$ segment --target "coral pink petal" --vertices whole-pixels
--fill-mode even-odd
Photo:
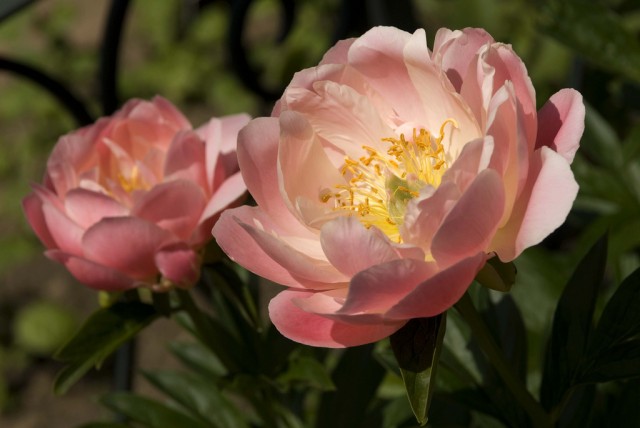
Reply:
[[[341,217],[328,222],[322,227],[320,238],[323,250],[331,264],[347,276],[350,277],[367,268],[374,265],[397,259],[398,255],[388,238],[377,228],[366,229],[355,217]]]
[[[238,138],[238,160],[243,177],[249,191],[258,205],[272,218],[281,225],[301,236],[310,236],[311,234],[290,211],[284,203],[280,190],[277,167],[278,161],[278,148],[280,133],[278,118],[259,118],[253,120],[244,128],[240,132]]]
[[[209,190],[204,160],[205,156],[205,147],[204,143],[196,133],[192,131],[183,131],[176,134],[167,152],[165,159],[164,176],[166,181],[179,179],[188,180],[198,184],[203,189]]]
[[[92,191],[80,188],[76,188],[68,192],[65,197],[64,202],[67,215],[81,227],[86,229],[100,220],[105,217],[119,217],[129,215],[128,209],[112,198],[102,193]]]
[[[122,291],[133,288],[136,285],[134,280],[113,269],[109,268],[86,259],[69,254],[59,250],[49,250],[44,253],[47,257],[64,265],[69,272],[81,283],[93,289],[107,291],[111,292]]]
[[[43,211],[43,200],[35,193],[31,193],[22,200],[22,206],[26,217],[31,227],[42,242],[47,248],[55,248],[57,245],[48,228]]]
[[[205,207],[200,218],[198,223],[201,223],[206,220],[217,214],[239,199],[247,190],[241,173],[239,172],[225,180],[222,184],[216,191]]]
[[[155,254],[155,262],[158,269],[163,276],[171,281],[178,286],[183,287],[189,287],[195,284],[199,277],[200,269],[200,261],[198,255],[189,246],[184,243],[175,243],[162,248]]]
[[[56,243],[56,247],[67,253],[81,255],[83,250],[82,249],[81,241],[85,230],[78,225],[73,221],[64,213],[57,208],[52,204],[48,203],[44,203],[42,207],[43,215],[49,232]]]
[[[460,92],[463,80],[467,73],[468,68],[480,48],[484,45],[490,44],[494,42],[493,38],[485,30],[476,28],[468,28],[452,31],[448,29],[442,28],[436,34],[433,47],[433,55],[434,61],[438,62],[447,75],[457,92]]]
[[[221,124],[221,153],[228,153],[236,150],[237,146],[237,137],[239,132],[252,118],[247,114],[244,113],[240,114],[231,115],[220,118]]]
[[[357,325],[351,324],[303,311],[292,300],[297,299],[304,299],[314,293],[294,290],[287,290],[278,294],[269,304],[269,315],[275,327],[286,337],[297,342],[313,346],[333,348],[340,348],[365,344],[375,342],[392,334],[405,324],[406,320],[399,321],[386,324],[363,324]]]
[[[162,115],[166,121],[170,122],[176,129],[191,129],[191,124],[179,110],[170,102],[166,99],[160,96],[155,96],[151,101]]]
[[[515,206],[510,220],[496,235],[490,249],[496,252],[502,261],[510,261],[514,259],[525,249],[540,242],[564,222],[571,208],[578,191],[578,186],[566,158],[545,146],[535,152],[531,160],[528,183],[519,198]]]
[[[223,212],[213,228],[213,234],[218,244],[224,252],[228,254],[232,260],[260,276],[277,283],[291,287],[302,288],[310,286],[321,287],[321,285],[301,280],[297,278],[263,249],[247,230],[248,225],[259,224],[266,230],[272,230],[276,233],[286,233],[272,219],[263,213],[261,209],[256,207],[243,206],[238,208],[227,210]],[[325,284],[323,288],[334,288],[334,284]]]
[[[572,162],[579,145],[580,139],[584,130],[585,107],[582,101],[582,95],[573,89],[562,89],[551,97],[538,113],[538,132],[536,144],[536,148],[547,146],[551,148],[562,156],[570,163]]]
[[[493,170],[487,169],[482,171],[457,202],[446,217],[434,237],[431,246],[433,256],[440,266],[445,267],[463,258],[469,257],[487,249],[502,217],[504,208],[504,189],[500,176]]]
[[[426,115],[417,121],[433,134],[437,136],[443,123],[448,119],[454,118],[457,123],[457,129],[452,126],[445,130],[445,137],[443,141],[447,150],[448,155],[455,159],[461,151],[464,144],[481,136],[480,129],[471,111],[463,99],[448,83],[447,79],[443,79],[442,70],[437,69],[434,63],[430,60],[424,30],[419,29],[411,37],[403,51],[404,60],[411,80],[415,86],[414,90],[419,95],[426,110]]]
[[[85,258],[119,271],[135,279],[147,280],[157,273],[154,257],[158,249],[175,241],[175,239],[170,233],[151,223],[142,219],[133,217],[124,217],[120,218],[108,218],[102,220],[87,230],[82,240]]]
[[[197,225],[206,204],[206,200],[202,190],[199,186],[192,182],[184,180],[177,180],[159,184],[141,197],[132,210],[132,214],[157,225],[162,228],[172,232],[176,236],[183,240],[187,240]]]
[[[469,287],[477,273],[485,263],[487,256],[483,253],[478,253],[436,273],[418,285],[384,315],[388,319],[408,319],[434,316],[445,311],[455,304]]]
[[[438,272],[438,268],[435,262],[428,263],[422,260],[402,259],[373,266],[355,275],[351,282],[346,302],[339,312],[343,314],[374,313],[384,313],[413,290],[420,284]]]
[[[420,123],[425,117],[426,112],[422,101],[416,88],[409,77],[402,53],[411,36],[409,33],[390,27],[377,27],[370,30],[352,44],[348,54],[349,64],[362,74],[374,90],[380,94],[396,111],[398,115],[406,121]]]

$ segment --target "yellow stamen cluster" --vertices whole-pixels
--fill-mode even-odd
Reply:
[[[335,210],[342,210],[358,215],[360,220],[365,227],[376,226],[391,238],[400,242],[399,227],[402,223],[406,206],[410,199],[417,197],[424,186],[438,187],[448,166],[443,145],[445,125],[450,124],[457,129],[458,125],[454,119],[448,119],[441,125],[437,139],[426,130],[414,128],[412,138],[408,141],[402,133],[399,138],[383,138],[390,146],[385,153],[366,145],[361,146],[366,154],[356,160],[346,156],[340,173],[348,180],[345,184],[334,185],[334,190],[326,189],[320,193],[320,200],[326,204],[333,199]]]
[[[135,190],[148,190],[150,187],[143,179],[139,171],[139,168],[136,164],[131,170],[130,176],[128,178],[123,175],[122,172],[119,172],[117,177],[119,183],[121,187],[125,192],[130,193]]]

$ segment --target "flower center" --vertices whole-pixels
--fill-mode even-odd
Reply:
[[[135,190],[148,190],[150,187],[143,179],[140,173],[138,165],[134,165],[131,169],[128,177],[127,178],[121,170],[117,176],[118,182],[123,190],[127,193],[130,193]]]
[[[341,171],[347,183],[335,185],[333,189],[323,189],[320,193],[320,199],[324,204],[333,201],[334,210],[346,212],[350,215],[357,215],[362,224],[366,227],[376,226],[394,241],[402,242],[398,228],[402,225],[408,202],[419,195],[421,189],[427,185],[436,188],[440,185],[442,177],[448,167],[442,142],[445,136],[445,128],[448,123],[458,129],[457,121],[450,118],[441,125],[437,139],[426,130],[414,128],[412,138],[408,141],[402,133],[399,138],[383,138],[382,141],[391,144],[385,153],[363,144],[362,148],[366,154],[356,160],[346,156]]]

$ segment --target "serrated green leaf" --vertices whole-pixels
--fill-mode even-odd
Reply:
[[[236,428],[249,427],[239,410],[218,389],[213,379],[208,379],[192,373],[183,373],[175,371],[144,372],[145,377],[154,385],[201,420],[202,423],[221,428]]]
[[[390,342],[402,376],[412,410],[419,424],[423,427],[427,422],[429,409],[435,386],[435,378],[444,336],[446,321],[446,312],[435,317],[412,319],[399,330],[390,336]]]
[[[187,367],[203,376],[214,378],[222,377],[227,374],[227,370],[218,359],[216,355],[198,343],[194,343],[172,342],[169,346],[173,354]]]
[[[204,424],[197,419],[191,417],[186,414],[153,400],[130,393],[126,392],[120,392],[104,395],[100,400],[101,404],[116,412],[129,418],[133,421],[137,422],[148,428],[175,428],[179,427],[200,428],[211,428],[213,425]]]
[[[542,17],[542,28],[545,33],[578,52],[596,65],[620,74],[637,82],[640,81],[640,44],[635,36],[628,31],[622,23],[619,17],[601,1],[592,1],[587,8],[582,0],[553,0],[546,2]]]
[[[493,257],[487,261],[487,262],[476,276],[476,281],[485,287],[498,291],[505,292],[509,292],[515,281],[517,271],[513,262],[503,263],[497,257]]]
[[[342,354],[332,374],[332,378],[336,388],[335,391],[326,392],[322,395],[314,426],[318,428],[330,427],[335,428],[352,428],[359,427],[384,376],[385,372],[378,362],[373,359],[371,355],[373,349],[373,345],[366,345],[346,349]]]
[[[600,319],[591,344],[589,354],[596,356],[608,353],[611,346],[622,343],[636,335],[640,334],[640,267],[626,278],[620,285],[605,307]]]
[[[288,390],[290,385],[296,383],[300,383],[324,391],[330,391],[335,390],[335,386],[332,381],[327,371],[326,367],[314,358],[302,355],[291,358],[289,365],[286,371],[277,377],[276,381],[283,386],[285,390]]]
[[[71,340],[58,351],[53,358],[69,364],[61,370],[54,383],[54,391],[58,394],[63,394],[92,367],[99,367],[105,359],[121,345],[132,338],[140,331],[159,316],[152,306],[143,304],[139,302],[121,302],[99,310],[88,318]]]
[[[581,261],[564,289],[555,311],[551,335],[547,348],[541,390],[541,402],[546,409],[552,409],[560,403],[567,389],[571,387],[572,382],[582,363],[586,353],[586,349],[593,322],[593,315],[598,289],[603,277],[607,256],[607,240],[604,236],[594,245]]]

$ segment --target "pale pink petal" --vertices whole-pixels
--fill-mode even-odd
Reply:
[[[443,182],[453,181],[461,192],[464,192],[471,183],[480,172],[488,167],[494,151],[494,142],[492,136],[484,136],[486,137],[474,140],[466,144],[459,156],[452,165],[445,173],[442,180]]]
[[[538,113],[538,132],[536,144],[536,149],[545,146],[549,147],[560,154],[570,163],[572,162],[579,145],[580,139],[584,130],[585,107],[582,101],[582,95],[573,89],[562,89],[551,97]]]
[[[503,228],[499,229],[489,249],[496,252],[502,261],[510,261],[514,259],[525,249],[540,242],[564,222],[571,208],[578,191],[578,187],[566,158],[555,152],[549,147],[544,146],[535,152],[531,160],[529,172],[529,180],[526,187],[521,194],[514,207],[510,220]]]
[[[455,304],[469,287],[477,273],[485,263],[487,256],[483,253],[479,253],[468,258],[462,260],[444,270],[439,271],[418,285],[401,300],[385,313],[385,317],[389,319],[396,319],[401,320],[414,318],[431,317],[444,312]]]
[[[26,217],[31,227],[42,242],[46,248],[53,248],[57,247],[56,242],[49,231],[43,212],[43,200],[35,193],[31,193],[22,200],[22,206]]]
[[[205,221],[229,206],[240,198],[246,191],[246,187],[241,173],[237,171],[237,173],[225,180],[213,195],[203,210],[198,223]]]
[[[350,277],[371,266],[400,258],[388,238],[377,228],[366,229],[355,217],[341,217],[328,222],[323,225],[320,236],[322,247],[330,263],[347,276]]]
[[[437,264],[433,262],[429,263],[422,260],[403,259],[391,261],[370,267],[354,276],[350,284],[347,298],[340,312],[341,314],[378,313],[384,313],[413,290],[420,284],[438,272]]]
[[[191,124],[187,118],[170,102],[166,99],[160,96],[156,95],[151,101],[162,115],[165,121],[170,123],[177,129],[191,129]]]
[[[347,62],[348,58],[348,52],[351,46],[355,42],[356,38],[352,38],[339,41],[324,54],[322,59],[318,65],[329,64],[343,64]]]
[[[156,224],[160,227],[169,231],[182,240],[187,240],[197,225],[207,201],[201,188],[192,182],[184,180],[177,180],[159,184],[142,195],[132,210],[132,215],[136,216]]]
[[[196,252],[184,243],[177,243],[161,248],[155,255],[155,262],[160,273],[176,285],[182,287],[189,287],[195,284],[199,277],[200,273],[200,259]]]
[[[147,280],[157,274],[157,270],[154,258],[158,249],[175,241],[175,237],[165,230],[140,218],[130,217],[121,217],[103,219],[87,230],[82,240],[85,258],[119,271],[135,279]]]
[[[277,283],[291,287],[303,288],[308,287],[318,287],[322,288],[322,284],[315,283],[310,281],[304,281],[300,278],[295,278],[292,273],[283,266],[264,250],[246,229],[247,225],[256,224],[262,226],[265,230],[280,234],[287,233],[258,207],[243,206],[238,208],[227,210],[223,212],[213,228],[213,234],[218,244],[229,257],[237,263],[260,276]],[[335,284],[324,284],[324,288],[334,288]]]
[[[114,199],[102,193],[92,191],[78,188],[70,191],[66,194],[64,201],[66,213],[77,224],[86,229],[100,220],[105,217],[119,217],[129,215],[129,210]]]
[[[406,121],[412,121],[418,123],[425,118],[425,107],[416,88],[409,77],[402,53],[411,36],[410,34],[396,28],[388,27],[377,27],[370,30],[352,44],[348,54],[349,64],[362,74],[373,89],[381,95],[395,110],[400,118]]]
[[[429,57],[424,29],[419,29],[411,37],[404,48],[403,55],[410,79],[412,81],[426,111],[426,115],[416,121],[434,135],[438,135],[441,127],[448,119],[455,119],[457,127],[450,126],[445,134],[443,142],[449,160],[456,159],[465,144],[470,141],[482,136],[477,122],[469,107],[444,76],[444,72],[436,67]]]
[[[42,211],[48,230],[56,244],[55,246],[65,252],[72,254],[81,255],[82,251],[81,241],[85,230],[73,221],[63,212],[50,203],[44,203],[42,206]]]
[[[205,147],[204,143],[196,133],[192,131],[183,131],[176,134],[166,154],[164,169],[164,176],[167,181],[180,179],[191,181],[197,184],[205,191],[210,191],[208,183],[204,160],[205,158]]]
[[[494,42],[493,38],[485,30],[477,28],[468,28],[452,31],[443,27],[437,31],[434,41],[433,50],[433,56],[434,60],[444,71],[457,92],[460,92],[463,78],[466,76],[468,69],[479,49],[483,46]]]
[[[115,270],[74,255],[58,250],[49,250],[44,253],[47,257],[64,265],[69,272],[81,283],[93,289],[113,292],[126,290],[137,286],[136,282],[132,279]]]
[[[290,230],[295,231],[297,235],[307,236],[311,234],[289,210],[285,204],[280,189],[277,169],[278,159],[278,148],[280,131],[277,118],[259,118],[253,120],[239,132],[238,159],[243,177],[249,191],[256,202],[274,221]]]
[[[433,238],[431,247],[433,256],[440,266],[445,267],[461,259],[486,251],[502,217],[504,208],[504,189],[500,176],[493,170],[487,169],[481,172],[447,215]]]
[[[330,161],[310,125],[302,115],[292,111],[284,111],[280,117],[281,138],[278,155],[278,164],[280,171],[282,188],[292,209],[304,223],[314,228],[320,228],[326,216],[336,215],[331,205],[322,202],[321,197],[322,192],[339,184],[345,184],[345,179]]]
[[[287,290],[278,294],[269,304],[269,315],[276,328],[286,337],[297,342],[308,345],[335,348],[354,346],[375,342],[392,334],[405,324],[406,320],[397,321],[386,324],[366,324],[354,325],[306,312],[299,308],[292,300],[308,297],[313,293],[301,291]]]

